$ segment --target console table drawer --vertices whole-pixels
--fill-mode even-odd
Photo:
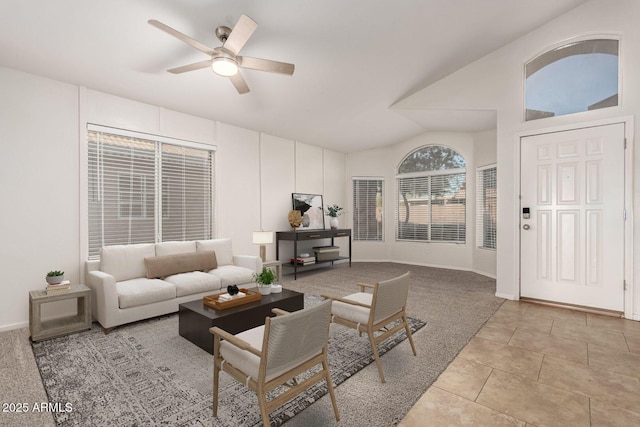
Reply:
[[[329,232],[323,231],[319,231],[317,232],[310,232],[298,233],[298,240],[313,240],[323,238],[331,238],[334,234]]]

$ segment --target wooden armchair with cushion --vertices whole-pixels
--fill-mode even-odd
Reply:
[[[318,382],[325,379],[331,399],[336,420],[340,419],[329,370],[327,355],[331,310],[331,301],[326,300],[317,305],[298,311],[290,313],[277,309],[272,310],[279,316],[273,318],[267,317],[264,326],[257,327],[235,335],[230,334],[215,326],[209,330],[214,336],[213,414],[217,417],[219,372],[226,372],[257,393],[263,424],[268,427],[270,423],[269,413]],[[320,364],[323,369],[302,382],[298,383],[296,376]],[[280,386],[288,387],[286,391],[270,401],[266,399],[267,393]]]
[[[323,295],[325,298],[333,300],[332,309],[332,321],[339,324],[356,329],[361,334],[366,331],[370,341],[381,381],[385,382],[384,376],[377,348],[377,344],[404,328],[410,343],[414,356],[417,355],[405,312],[408,294],[410,273],[408,272],[401,276],[371,285],[359,283],[360,291],[342,298]],[[401,321],[390,329],[386,327],[397,320]],[[373,293],[364,292],[367,288],[372,289]],[[375,332],[380,332],[376,337]]]

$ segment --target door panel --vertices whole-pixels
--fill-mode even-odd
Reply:
[[[608,125],[526,137],[521,139],[521,208],[530,208],[530,219],[521,218],[521,296],[566,303],[622,311],[624,299],[623,281],[624,277],[624,124]]]

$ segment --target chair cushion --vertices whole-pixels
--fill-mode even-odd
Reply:
[[[223,340],[220,344],[220,354],[226,361],[241,371],[250,376],[257,381],[258,377],[260,362],[260,358],[249,351],[243,350]],[[265,326],[262,325],[234,335],[247,342],[253,347],[260,351],[262,350],[262,345],[264,337],[264,330]],[[282,367],[283,368],[273,372],[266,376],[267,382],[286,372],[297,365],[293,364]]]
[[[233,264],[232,241],[228,238],[224,238],[218,239],[196,241],[196,249],[198,252],[203,251],[215,251],[217,260],[219,266],[224,265],[229,265]]]
[[[197,271],[201,271],[213,269],[217,268],[216,253],[213,251],[195,252],[161,256],[149,257],[144,259],[146,270],[146,278],[161,278],[176,274]]]
[[[157,243],[155,246],[156,252],[156,256],[172,255],[176,254],[196,252],[196,241],[170,241],[168,242]]]
[[[121,309],[143,305],[176,298],[176,290],[175,286],[162,280],[156,279],[139,278],[116,282],[116,287],[119,305]]]
[[[144,259],[148,257],[155,257],[155,244],[148,244],[116,245],[103,247],[100,251],[100,270],[113,276],[117,282],[138,278],[145,278],[145,264]]]
[[[176,296],[179,297],[207,291],[218,291],[221,287],[221,282],[219,278],[213,275],[198,271],[194,271],[172,275],[165,277],[164,281],[168,282],[174,285],[176,289]]]
[[[243,350],[223,340],[220,344],[220,355],[228,362],[257,381],[259,369],[260,358],[249,351]],[[264,325],[236,334],[235,336],[247,342],[253,347],[260,351],[262,350],[262,344],[264,336]]]
[[[365,325],[367,324],[369,319],[370,309],[337,301],[333,301],[332,306],[332,315],[357,323]],[[368,293],[359,292],[343,297],[346,299],[365,304],[371,304],[372,302],[373,295]]]
[[[218,268],[208,271],[208,273],[220,278],[221,282],[221,287],[224,288],[229,285],[236,285],[254,282],[253,275],[254,271],[247,268],[233,265],[219,265]]]

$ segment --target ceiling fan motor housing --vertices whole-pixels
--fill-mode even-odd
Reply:
[[[216,28],[215,33],[216,37],[223,43],[226,42],[226,41],[231,33],[232,29],[226,26],[220,26]]]

